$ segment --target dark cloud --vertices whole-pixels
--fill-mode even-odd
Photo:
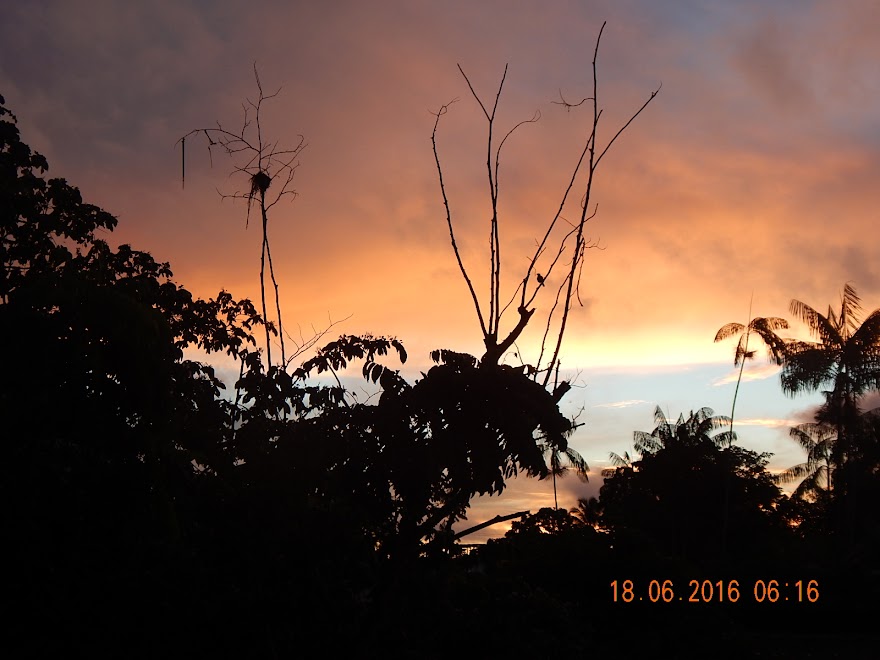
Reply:
[[[761,96],[774,109],[787,114],[795,110],[802,112],[813,104],[813,96],[809,86],[810,70],[804,66],[804,61],[795,48],[795,44],[788,39],[789,34],[780,27],[780,19],[772,16],[752,28],[751,32],[744,40],[735,56],[735,62],[750,83]]]

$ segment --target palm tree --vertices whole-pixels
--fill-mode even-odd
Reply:
[[[702,408],[695,413],[692,411],[686,420],[682,413],[675,423],[670,423],[659,405],[654,410],[655,429],[651,432],[634,431],[634,447],[643,457],[647,454],[655,454],[661,449],[677,446],[686,447],[695,447],[708,442],[718,448],[728,446],[737,438],[732,431],[726,431],[713,436],[709,433],[730,424],[730,418],[723,416],[715,416],[713,409],[706,407]],[[625,454],[626,459],[630,458]]]
[[[612,466],[608,468],[603,468],[601,475],[606,478],[613,476],[620,468],[629,469],[636,469],[636,466],[628,451],[625,451],[623,455],[618,454],[615,452],[610,452],[609,456]]]
[[[601,518],[601,505],[598,499],[594,497],[587,498],[583,497],[578,499],[578,505],[570,509],[569,512],[578,523],[579,525],[584,526],[596,527],[600,524]]]
[[[696,449],[710,445],[716,448],[729,446],[737,439],[732,429],[732,419],[724,416],[714,416],[714,411],[706,406],[695,413],[691,412],[687,420],[681,414],[675,424],[669,422],[658,405],[655,410],[654,418],[657,425],[651,433],[640,431],[634,432],[634,447],[643,457],[647,454],[655,454],[660,450],[674,447],[692,449]],[[729,497],[730,485],[729,478],[725,480],[721,532],[721,547],[722,555],[726,555],[729,520]],[[728,425],[730,430],[714,435],[709,433]]]
[[[733,423],[736,402],[746,360],[753,359],[757,351],[749,349],[749,341],[752,334],[758,335],[768,349],[768,356],[770,360],[778,365],[782,365],[784,352],[785,342],[775,334],[775,330],[789,328],[788,322],[783,319],[776,317],[767,317],[751,318],[752,303],[750,299],[749,318],[747,325],[736,323],[729,323],[719,329],[714,338],[714,342],[722,341],[732,336],[739,335],[735,352],[734,367],[740,367],[733,399],[730,421],[730,430],[733,431]]]
[[[712,538],[721,540],[723,551],[727,522],[727,513],[721,526],[716,503],[721,505],[721,481],[741,463],[739,451],[729,449],[737,437],[729,429],[730,417],[714,415],[713,409],[705,407],[671,422],[658,405],[654,412],[655,427],[651,432],[639,431],[634,432],[634,453],[611,454],[612,466],[602,473],[607,479],[601,497],[603,524],[643,531],[677,552],[696,543],[705,549]],[[723,508],[727,511],[729,498],[725,490]]]
[[[880,309],[874,310],[863,323],[859,324],[860,299],[851,285],[847,282],[842,295],[840,313],[835,313],[830,306],[825,316],[801,301],[791,300],[790,312],[806,325],[815,341],[790,341],[786,343],[781,377],[783,390],[788,395],[817,390],[821,387],[830,385],[831,389],[823,391],[825,402],[816,415],[817,422],[833,425],[837,433],[830,460],[839,468],[858,449],[850,446],[852,431],[859,418],[858,403],[862,396],[872,390],[880,389]]]
[[[784,483],[799,478],[803,479],[793,493],[793,496],[803,499],[810,496],[822,499],[824,494],[829,495],[832,490],[834,466],[832,459],[833,449],[837,435],[836,429],[831,424],[815,423],[807,423],[791,428],[790,433],[807,453],[807,461],[792,467],[774,476],[775,483]]]
[[[753,295],[749,307],[749,322],[745,325],[735,322],[727,324],[718,330],[714,339],[716,343],[735,335],[739,335],[734,358],[734,367],[740,366],[732,403],[730,419],[730,433],[733,434],[733,423],[737,398],[746,360],[755,358],[756,351],[749,348],[749,341],[752,334],[757,335],[768,349],[768,356],[771,362],[781,365],[783,361],[785,342],[774,332],[779,329],[785,329],[789,327],[787,321],[778,317],[765,317],[751,318]],[[726,556],[729,515],[730,477],[725,482],[724,506],[722,528],[722,554]]]
[[[588,480],[589,467],[583,456],[569,445],[565,449],[561,449],[557,443],[541,442],[541,449],[549,459],[549,474],[553,482],[554,508],[558,509],[558,503],[556,481],[557,477],[562,477],[570,469],[574,469],[576,474],[584,481]]]

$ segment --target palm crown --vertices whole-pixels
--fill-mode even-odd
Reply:
[[[749,340],[752,334],[758,335],[767,347],[770,359],[777,364],[782,365],[783,361],[785,341],[775,334],[775,330],[789,328],[788,323],[784,319],[776,317],[760,317],[751,319],[747,326],[740,323],[729,323],[720,328],[716,334],[714,341],[718,342],[736,335],[740,336],[735,353],[734,366],[738,366],[746,360],[754,358],[756,353],[755,349],[749,349]]]
[[[859,326],[860,299],[851,285],[845,284],[840,312],[836,314],[830,305],[826,316],[801,301],[791,300],[790,312],[805,324],[816,341],[789,341],[786,346],[782,377],[782,388],[788,395],[806,391],[814,391],[827,384],[832,384],[832,389],[825,392],[828,405],[852,403],[870,389],[880,389],[880,308],[875,311]]]
[[[783,364],[786,342],[776,334],[775,330],[789,328],[788,323],[784,319],[775,317],[750,318],[749,324],[745,325],[735,322],[727,324],[717,331],[714,341],[718,342],[739,334],[739,339],[735,352],[734,367],[739,366],[740,368],[736,383],[730,417],[730,431],[733,432],[733,419],[735,415],[736,402],[746,360],[755,358],[756,351],[749,348],[749,340],[752,334],[756,334],[763,342],[767,348],[769,359],[779,365]],[[749,312],[751,317],[751,304]]]
[[[656,453],[661,449],[676,446],[697,446],[704,443],[710,443],[716,447],[728,446],[737,438],[733,432],[727,431],[714,435],[709,434],[729,424],[730,418],[723,416],[715,416],[713,410],[707,407],[702,408],[695,413],[691,412],[686,420],[682,414],[675,423],[669,422],[661,408],[657,406],[654,413],[654,419],[657,426],[652,432],[636,431],[634,435],[634,447],[642,456]]]

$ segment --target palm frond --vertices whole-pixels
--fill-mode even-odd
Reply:
[[[767,347],[770,359],[778,364],[782,363],[786,341],[775,334],[776,330],[789,328],[788,322],[784,319],[777,317],[758,317],[750,320],[748,326],[738,323],[728,323],[717,331],[714,342],[721,341],[737,334],[740,336],[735,352],[734,366],[739,366],[741,361],[754,358],[756,351],[748,348],[751,335],[756,333]]]
[[[722,428],[726,426],[730,426],[731,420],[729,416],[715,416],[714,412],[711,408],[705,407],[692,414],[685,423],[684,431],[686,435],[691,437],[691,439],[699,441],[709,439],[712,431]],[[712,442],[717,444],[717,437],[711,438]]]
[[[641,431],[634,431],[634,449],[642,455],[657,453],[664,445],[660,438],[652,433]]]
[[[575,470],[576,474],[584,481],[588,481],[588,477],[587,474],[590,470],[589,466],[583,456],[578,452],[569,446],[564,452],[570,467]]]
[[[784,319],[776,317],[767,317],[763,318],[758,318],[753,321],[753,331],[758,334],[768,349],[768,355],[769,359],[779,365],[783,364],[786,353],[787,341],[776,334],[776,330],[789,328],[788,322]]]
[[[655,414],[655,419],[664,419],[652,432],[638,431],[634,432],[634,449],[643,456],[656,453],[662,449],[677,445],[682,446],[694,446],[708,441],[720,447],[728,446],[736,440],[736,434],[731,430],[713,436],[712,432],[730,425],[731,418],[726,416],[715,416],[712,408],[704,407],[695,412],[691,411],[687,419],[681,414],[675,424],[665,421],[665,416]],[[612,461],[623,459],[616,454],[611,454]]]
[[[873,347],[880,350],[880,308],[872,312],[852,335],[851,338],[857,344],[864,347]]]
[[[556,450],[551,450],[550,455],[550,466],[551,472],[557,476],[561,474],[563,470],[562,465],[560,452]]]
[[[801,424],[795,427],[790,427],[789,432],[790,436],[796,440],[804,450],[808,451],[813,447],[815,443],[810,432],[809,432],[808,427],[813,426],[813,423],[809,423],[805,424]]]
[[[628,452],[624,452],[623,457],[615,452],[610,452],[609,457],[613,467],[604,468],[601,473],[604,478],[612,477],[620,468],[632,468],[633,464],[632,460]]]
[[[804,499],[811,495],[817,495],[826,490],[819,484],[823,476],[826,477],[824,480],[827,485],[827,477],[824,473],[824,467],[807,475],[804,479],[792,493],[795,498]]]
[[[731,446],[737,439],[737,435],[735,431],[724,431],[712,437],[712,443],[718,447],[724,447]],[[729,418],[726,418],[726,425],[730,424]]]
[[[748,350],[748,345],[749,333],[745,333],[740,336],[735,352],[734,367],[739,366],[741,362],[754,358],[755,350]]]
[[[859,327],[859,313],[861,310],[861,300],[854,288],[850,283],[845,283],[841,304],[840,324],[845,331],[847,337],[851,336]]]
[[[720,342],[730,337],[741,333],[746,330],[745,326],[739,323],[728,323],[718,330],[714,339],[714,342]]]
[[[842,343],[841,336],[836,324],[807,304],[797,300],[792,300],[790,304],[790,312],[799,320],[806,325],[811,335],[819,339],[822,344],[833,344],[838,345]],[[829,316],[834,316],[833,312],[829,307]]]
[[[655,425],[659,426],[667,423],[667,419],[660,406],[656,405],[653,417],[654,417]]]
[[[813,391],[835,378],[840,354],[829,345],[817,344],[809,342],[795,341],[789,344],[781,376],[782,387],[784,392],[790,395],[806,391]]]
[[[837,315],[829,304],[827,312],[826,317],[830,326],[834,328],[839,332],[841,332],[842,326],[840,321]]]
[[[806,462],[792,467],[776,476],[774,480],[778,482],[804,478],[793,494],[798,497],[802,498],[828,488],[829,466],[837,435],[837,430],[832,425],[821,423],[804,423],[790,429],[790,434],[806,452],[807,458]],[[824,479],[824,489],[819,483]]]
[[[790,431],[790,436],[796,439],[803,449],[809,452],[817,445],[826,445],[833,442],[836,437],[837,433],[836,429],[831,425],[822,423],[804,423],[791,428]]]
[[[569,469],[573,469],[582,480],[587,481],[588,479],[587,474],[590,468],[583,456],[569,445],[564,450],[557,445],[547,442],[541,442],[539,447],[543,454],[549,457],[549,471],[541,478],[563,476]],[[565,462],[562,461],[564,456]]]
[[[786,483],[806,476],[811,472],[807,463],[802,463],[791,467],[778,474],[772,475],[771,479],[775,483]]]
[[[755,319],[753,323],[755,329],[764,328],[771,331],[782,329],[789,329],[789,324],[787,320],[779,317],[760,317]]]
[[[847,348],[852,348],[852,355],[848,349],[846,357],[849,370],[862,390],[873,389],[880,389],[880,308],[872,312],[850,338]]]

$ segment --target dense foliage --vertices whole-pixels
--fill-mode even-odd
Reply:
[[[325,608],[338,601],[353,607],[373,589],[389,558],[401,566],[427,552],[449,553],[453,548],[452,524],[463,516],[474,494],[501,493],[507,479],[521,471],[534,477],[549,474],[542,454],[548,446],[564,452],[572,426],[550,393],[521,371],[441,349],[432,355],[436,364],[413,385],[378,361],[391,352],[406,361],[404,345],[394,338],[343,336],[297,368],[265,367],[252,332],[265,323],[252,304],[221,291],[214,299],[201,300],[173,281],[170,266],[126,245],[113,249],[99,235],[116,227],[115,217],[82,201],[79,191],[62,179],[44,179],[47,161],[21,141],[14,116],[0,104],[0,183],[2,280],[0,284],[0,332],[7,351],[7,381],[0,394],[5,443],[4,496],[16,505],[6,525],[14,539],[20,610],[76,628],[77,613],[97,608],[103,617],[118,614],[111,603],[141,593],[133,600],[175,610],[188,601],[201,622],[253,605],[267,617],[274,602],[310,585]],[[311,377],[343,369],[355,361],[363,364],[363,375],[382,389],[377,404],[360,403],[339,386],[325,386]],[[229,394],[210,365],[184,358],[187,346],[229,355],[241,363],[240,377]],[[301,557],[311,558],[306,575]]]

